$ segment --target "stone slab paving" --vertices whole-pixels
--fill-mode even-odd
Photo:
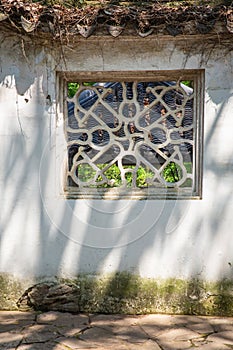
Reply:
[[[233,318],[205,317],[178,315],[146,315],[142,316],[118,315],[101,315],[75,314],[55,312],[46,312],[42,313],[30,312],[16,312],[0,311],[0,350],[72,350],[79,349],[86,350],[90,349],[105,350],[178,350],[188,349],[217,350],[226,350],[233,349]]]

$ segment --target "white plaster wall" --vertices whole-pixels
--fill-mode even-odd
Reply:
[[[173,277],[188,278],[196,276],[209,280],[218,280],[224,277],[233,278],[233,171],[233,144],[232,139],[233,121],[232,117],[233,103],[232,54],[218,43],[206,48],[201,40],[197,45],[189,44],[183,39],[175,45],[175,41],[170,39],[164,42],[155,37],[133,40],[128,38],[102,40],[94,38],[79,41],[75,48],[66,48],[67,56],[57,64],[56,53],[26,41],[22,50],[22,42],[12,36],[11,40],[2,40],[0,68],[0,157],[1,161],[0,176],[1,209],[0,214],[0,272],[6,272],[22,278],[52,276],[72,277],[81,272],[94,273],[106,273],[118,271],[127,271],[139,274],[144,277],[163,278]],[[117,201],[85,200],[65,200],[58,189],[62,180],[62,160],[60,150],[64,148],[63,139],[58,137],[62,132],[62,124],[56,122],[55,107],[56,98],[55,87],[55,71],[64,69],[70,71],[153,70],[184,69],[205,69],[204,171],[202,200],[152,201],[121,200]]]

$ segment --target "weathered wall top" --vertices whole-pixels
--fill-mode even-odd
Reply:
[[[144,3],[131,1],[126,3],[121,2],[103,1],[97,3],[88,1],[84,6],[77,6],[83,2],[70,0],[65,3],[69,6],[64,6],[64,1],[46,1],[42,2],[19,0],[0,0],[0,23],[2,28],[7,27],[19,33],[23,32],[40,34],[49,33],[56,39],[66,38],[80,34],[87,39],[92,33],[107,31],[115,38],[129,28],[133,29],[130,34],[139,35],[145,37],[153,33],[160,34],[166,34],[174,36],[181,35],[206,34],[212,31],[222,32],[223,31],[233,33],[233,9],[226,0],[221,2],[215,1],[200,5],[193,4],[193,1],[186,2],[182,1],[172,2],[163,1],[154,3],[148,2]],[[221,25],[216,28],[217,23]]]

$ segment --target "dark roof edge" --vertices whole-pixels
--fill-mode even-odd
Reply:
[[[194,5],[174,5],[162,4],[157,2],[151,5],[143,6],[124,6],[105,4],[101,4],[99,7],[87,5],[82,8],[72,7],[65,7],[61,5],[48,6],[40,4],[42,2],[31,2],[23,0],[0,0],[0,28],[6,26],[19,33],[35,33],[38,35],[48,33],[52,35],[54,39],[81,35],[82,37],[86,38],[94,34],[99,35],[103,35],[107,33],[114,37],[116,37],[125,33],[142,37],[146,37],[152,34],[177,36],[180,35],[204,35],[212,32],[223,33],[233,33],[233,9],[231,6],[221,5],[214,6],[202,5],[198,6]]]

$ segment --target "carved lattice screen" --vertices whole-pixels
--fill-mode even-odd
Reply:
[[[68,187],[78,191],[95,190],[99,193],[110,191],[114,189],[128,191],[155,191],[159,189],[188,189],[192,191],[194,180],[193,160],[195,125],[194,110],[195,90],[177,81],[155,81],[153,82],[114,82],[86,84],[82,83],[77,84],[77,91],[73,97],[68,99],[68,116],[66,124],[66,130],[68,150],[68,166],[67,179]]]

